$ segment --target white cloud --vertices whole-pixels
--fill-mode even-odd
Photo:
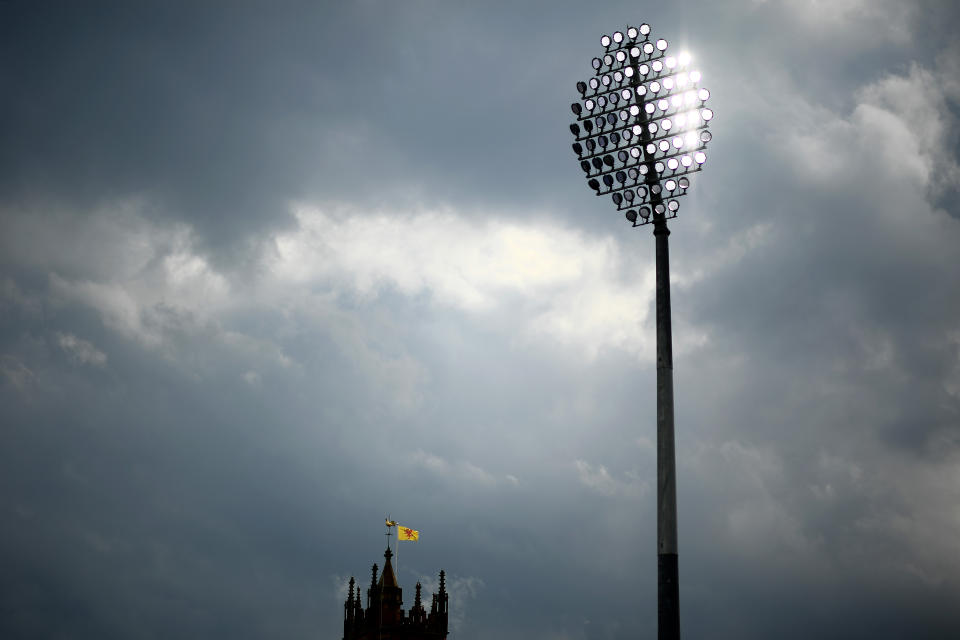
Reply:
[[[754,446],[735,441],[725,441],[718,444],[701,444],[696,451],[681,458],[683,471],[697,477],[702,486],[711,487],[726,494],[719,500],[725,504],[723,512],[723,534],[727,537],[725,547],[746,555],[756,555],[759,551],[786,560],[813,561],[819,542],[804,533],[802,518],[790,508],[787,498],[790,492],[784,477],[784,465],[776,449]]]
[[[960,173],[952,141],[956,133],[956,121],[948,106],[949,79],[939,72],[913,65],[906,75],[890,74],[856,91],[857,104],[848,116],[838,115],[825,108],[792,98],[792,105],[786,108],[794,115],[788,121],[795,125],[786,135],[786,143],[782,147],[789,161],[806,176],[821,184],[835,183],[848,187],[854,183],[873,190],[880,183],[906,186],[915,192],[937,194],[960,185]]]
[[[603,465],[594,466],[583,460],[577,460],[574,461],[580,483],[596,491],[602,495],[610,496],[616,493],[617,489],[617,484]]]
[[[70,333],[57,333],[56,336],[58,346],[67,353],[71,360],[76,363],[102,367],[107,363],[107,355],[95,347],[91,342],[81,339]]]
[[[127,337],[137,339],[146,345],[153,346],[159,342],[159,336],[144,321],[143,315],[145,311],[143,302],[136,299],[128,289],[121,285],[87,281],[69,281],[53,273],[50,281],[51,289],[55,296],[66,302],[79,302],[95,309],[99,312],[105,325]]]
[[[767,0],[753,0],[755,5],[782,6],[794,28],[803,29],[807,37],[806,42],[812,41],[837,43],[839,38],[845,46],[874,47],[882,43],[906,44],[912,40],[913,17],[918,9],[911,4],[892,0],[782,0],[772,3]]]
[[[98,310],[105,324],[126,337],[153,348],[162,345],[164,332],[178,316],[188,315],[201,325],[237,303],[231,297],[227,277],[219,272],[196,250],[192,231],[184,224],[163,225],[150,222],[143,214],[146,204],[130,200],[93,213],[81,222],[74,218],[65,218],[61,225],[48,224],[38,231],[43,241],[27,263],[49,270],[51,291],[59,301],[84,304]],[[35,216],[14,214],[8,222],[15,230],[34,231]],[[70,251],[58,253],[55,247],[68,246]],[[95,256],[93,260],[85,260],[84,256]]]
[[[574,463],[579,482],[583,485],[604,496],[613,496],[618,494],[637,497],[646,494],[648,487],[648,483],[640,479],[640,475],[633,471],[628,471],[623,473],[624,480],[617,479],[611,475],[603,464],[593,465],[581,459],[576,459]]]
[[[462,630],[467,619],[468,603],[472,600],[476,599],[485,586],[484,582],[481,578],[473,576],[462,576],[447,574],[445,578],[445,587],[449,596],[449,626],[451,633],[456,633]],[[439,580],[437,576],[421,575],[420,580],[423,590],[424,607],[429,611],[430,605],[430,594],[439,592]]]
[[[863,491],[875,500],[873,507],[850,524],[861,542],[860,546],[849,549],[853,561],[872,557],[875,572],[892,574],[895,579],[916,578],[927,584],[936,585],[955,580],[960,573],[960,512],[955,505],[960,504],[960,456],[955,453],[934,464],[916,465],[912,459],[880,455],[866,471]],[[943,450],[956,451],[957,442],[953,442]]]
[[[349,594],[349,585],[351,578],[350,576],[334,574],[329,576],[332,584],[332,597],[337,606],[341,607],[346,600]],[[359,590],[359,584],[355,583],[354,591]]]
[[[406,454],[406,462],[410,467],[425,470],[439,477],[464,483],[469,486],[492,487],[502,483],[495,475],[471,462],[466,460],[450,461],[438,455],[420,449]],[[506,476],[506,481],[511,484],[516,484],[508,478],[512,476]]]
[[[11,355],[3,354],[0,358],[0,374],[21,393],[26,394],[36,382],[36,376],[33,371],[29,368],[18,358]]]
[[[302,287],[312,283],[335,288],[368,300],[393,290],[411,298],[427,294],[434,304],[472,314],[509,313],[518,316],[527,337],[542,336],[593,355],[605,348],[625,349],[639,355],[650,357],[650,338],[636,328],[644,320],[653,292],[652,263],[629,277],[621,275],[626,266],[612,237],[591,237],[569,229],[535,221],[521,223],[488,218],[478,222],[451,210],[415,213],[340,211],[333,213],[301,205],[294,210],[300,227],[277,237],[277,255],[271,266],[273,279]]]
[[[692,266],[684,268],[673,268],[671,272],[671,285],[678,288],[687,287],[708,279],[719,270],[736,264],[753,252],[775,243],[780,239],[777,234],[776,222],[769,220],[765,220],[755,224],[740,232],[727,237],[725,244],[709,248],[701,255],[691,257],[687,263]]]
[[[306,282],[332,277],[348,281],[351,287],[362,296],[376,295],[383,288],[394,288],[407,295],[429,291],[439,302],[470,311],[484,310],[502,305],[501,296],[507,292],[526,292],[565,284],[603,268],[602,262],[609,260],[609,246],[584,246],[584,239],[568,231],[551,233],[541,228],[504,222],[473,223],[451,211],[429,212],[411,215],[400,212],[349,212],[336,218],[320,210],[301,206],[295,210],[299,229],[276,238],[279,257],[273,268],[280,279],[289,282]],[[595,249],[588,254],[583,248]]]
[[[427,300],[437,311],[452,310],[508,331],[511,341],[544,343],[593,357],[610,348],[652,360],[653,331],[637,330],[646,320],[653,294],[653,263],[646,262],[639,269],[622,257],[612,236],[591,236],[547,222],[470,218],[466,213],[444,210],[415,213],[358,211],[343,207],[330,212],[304,206],[295,209],[299,227],[277,235],[273,254],[265,256],[264,268],[252,275],[220,271],[198,250],[190,229],[182,225],[162,226],[141,218],[142,204],[132,203],[92,214],[89,225],[103,230],[103,236],[77,228],[75,221],[59,229],[64,236],[55,238],[57,226],[45,228],[49,246],[68,244],[72,235],[105,267],[80,270],[51,251],[30,260],[49,270],[50,290],[59,303],[86,305],[98,311],[105,325],[125,337],[169,356],[174,337],[202,333],[229,348],[276,353],[279,360],[290,359],[270,337],[243,332],[231,326],[232,314],[276,309],[292,327],[318,326],[335,334],[335,343],[370,375],[382,379],[399,406],[417,407],[426,371],[393,339],[387,339],[375,316],[362,311],[392,291],[412,301]]]

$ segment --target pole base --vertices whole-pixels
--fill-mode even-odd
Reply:
[[[680,635],[678,576],[678,554],[658,554],[658,640],[679,640]]]

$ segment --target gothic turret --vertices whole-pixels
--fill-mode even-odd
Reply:
[[[392,552],[388,547],[384,553],[385,563],[379,580],[378,589],[380,596],[381,613],[380,617],[383,625],[388,626],[396,625],[403,619],[404,615],[402,608],[402,590],[399,586],[391,562]]]
[[[344,629],[343,640],[446,640],[448,625],[448,598],[445,582],[445,572],[440,571],[438,592],[432,595],[431,611],[427,613],[422,604],[421,583],[417,582],[414,603],[408,613],[403,610],[402,593],[392,562],[392,551],[388,548],[385,552],[383,569],[378,578],[378,567],[375,563],[372,568],[370,586],[367,590],[367,607],[362,607],[360,587],[351,576],[349,584],[347,600],[344,605]]]

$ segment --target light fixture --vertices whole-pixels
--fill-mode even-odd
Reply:
[[[668,235],[667,221],[678,216],[679,198],[689,193],[689,175],[701,170],[707,158],[704,150],[713,137],[707,129],[716,114],[705,105],[711,93],[700,85],[701,71],[688,69],[692,58],[686,50],[675,56],[667,54],[668,40],[651,38],[651,27],[644,23],[599,38],[604,51],[591,61],[594,72],[587,81],[577,83],[578,100],[570,106],[577,121],[569,128],[575,138],[573,149],[590,188],[599,196],[607,195],[634,228],[653,223],[656,246],[657,402],[657,474],[658,640],[679,640],[679,600],[676,509],[676,462],[673,417],[673,388]]]

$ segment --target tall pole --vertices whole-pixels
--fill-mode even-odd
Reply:
[[[672,341],[668,237],[670,233],[666,221],[666,212],[653,212],[656,259],[656,325],[657,347],[657,515],[658,589],[658,640],[680,640],[679,616],[678,562],[673,380]],[[643,147],[644,163],[647,168],[645,183],[651,191],[651,204],[655,207],[664,205],[655,155],[646,152],[646,147],[652,140],[645,100],[636,93],[635,104],[640,108],[636,121],[641,126],[640,135]],[[631,85],[635,90],[640,84],[639,61],[634,58],[631,62],[634,72]]]
[[[657,334],[657,423],[658,589],[658,640],[678,640],[680,636],[679,612],[676,475],[674,419],[672,342],[668,237],[670,233],[664,218],[660,217],[653,223],[656,248],[656,312]]]
[[[698,171],[707,159],[704,148],[713,138],[707,127],[715,114],[705,105],[711,93],[700,85],[700,71],[688,69],[691,55],[667,56],[668,41],[652,38],[649,23],[600,37],[604,53],[592,59],[594,77],[576,84],[581,99],[570,106],[577,119],[569,128],[577,140],[571,145],[587,178],[587,184],[599,196],[608,196],[634,227],[654,224],[656,259],[657,404],[657,543],[658,565],[658,640],[680,640],[675,442],[669,256],[667,220],[677,216],[679,196],[685,195],[690,185],[688,174]]]

